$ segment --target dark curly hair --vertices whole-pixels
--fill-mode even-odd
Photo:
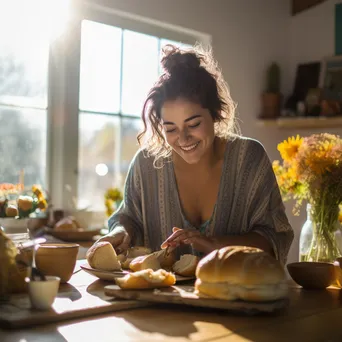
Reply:
[[[213,58],[211,49],[204,50],[200,45],[187,49],[181,49],[172,45],[166,45],[163,49],[163,56],[161,62],[164,72],[159,78],[150,91],[144,105],[142,113],[142,118],[144,125],[144,129],[137,137],[140,147],[147,150],[148,155],[155,157],[155,165],[160,158],[167,157],[171,155],[171,149],[168,145],[163,134],[163,129],[161,115],[161,110],[165,101],[174,100],[181,98],[200,104],[204,108],[208,109],[214,122],[216,136],[222,138],[226,138],[237,135],[239,131],[235,121],[235,110],[236,106],[232,99],[227,85],[223,78],[221,71]]]

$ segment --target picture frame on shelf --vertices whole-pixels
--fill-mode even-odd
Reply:
[[[327,57],[323,59],[320,77],[320,87],[322,90],[322,100],[342,102],[342,55],[338,56]]]

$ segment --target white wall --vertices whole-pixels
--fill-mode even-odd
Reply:
[[[295,71],[297,63],[319,59],[334,52],[334,4],[339,1],[331,0],[291,18],[290,11],[290,0],[188,0],[91,0],[95,3],[132,13],[156,20],[206,33],[211,35],[214,53],[230,86],[233,98],[238,102],[238,111],[243,134],[260,140],[264,145],[272,160],[280,157],[275,146],[290,135],[298,133],[306,136],[313,131],[280,130],[274,127],[260,127],[256,121],[260,108],[260,96],[264,86],[265,68],[273,61],[279,62],[282,70],[282,91],[287,96],[292,90]],[[289,256],[289,261],[297,261],[298,253],[298,235],[301,227],[305,220],[305,209],[301,216],[296,218],[291,214],[291,205],[287,203],[288,215],[295,231],[296,237]]]

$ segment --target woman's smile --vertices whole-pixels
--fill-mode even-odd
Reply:
[[[183,150],[185,152],[193,152],[197,147],[200,143],[201,142],[197,142],[197,143],[191,145],[183,146],[179,146],[181,150]]]

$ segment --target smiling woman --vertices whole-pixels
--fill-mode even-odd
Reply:
[[[138,138],[140,144],[145,144],[150,153],[155,157],[155,163],[160,158],[170,156],[176,138],[178,146],[185,146],[185,149],[177,148],[175,152],[185,150],[197,144],[201,148],[212,144],[215,136],[219,138],[226,138],[238,131],[235,121],[235,104],[232,99],[227,85],[212,56],[210,51],[202,51],[197,47],[198,55],[191,53],[191,49],[183,49],[183,51],[176,49],[171,44],[164,47],[164,56],[161,62],[164,73],[149,93],[143,111],[143,120],[145,128]],[[189,141],[189,131],[206,136],[206,141]],[[160,127],[162,123],[167,129],[163,132]],[[176,117],[175,112],[180,113]],[[174,118],[178,119],[177,123]]]
[[[154,250],[161,248],[176,249],[178,255],[193,253],[202,256],[225,246],[243,245],[260,248],[285,263],[293,237],[293,232],[287,218],[271,163],[263,147],[258,141],[240,136],[235,125],[235,106],[221,72],[210,51],[204,50],[199,46],[185,49],[170,45],[164,48],[161,63],[163,72],[148,94],[142,113],[144,128],[138,138],[141,149],[133,158],[126,181],[124,199],[120,207],[109,219],[110,232],[104,239],[111,242],[118,252],[125,252],[131,244],[144,245]]]

